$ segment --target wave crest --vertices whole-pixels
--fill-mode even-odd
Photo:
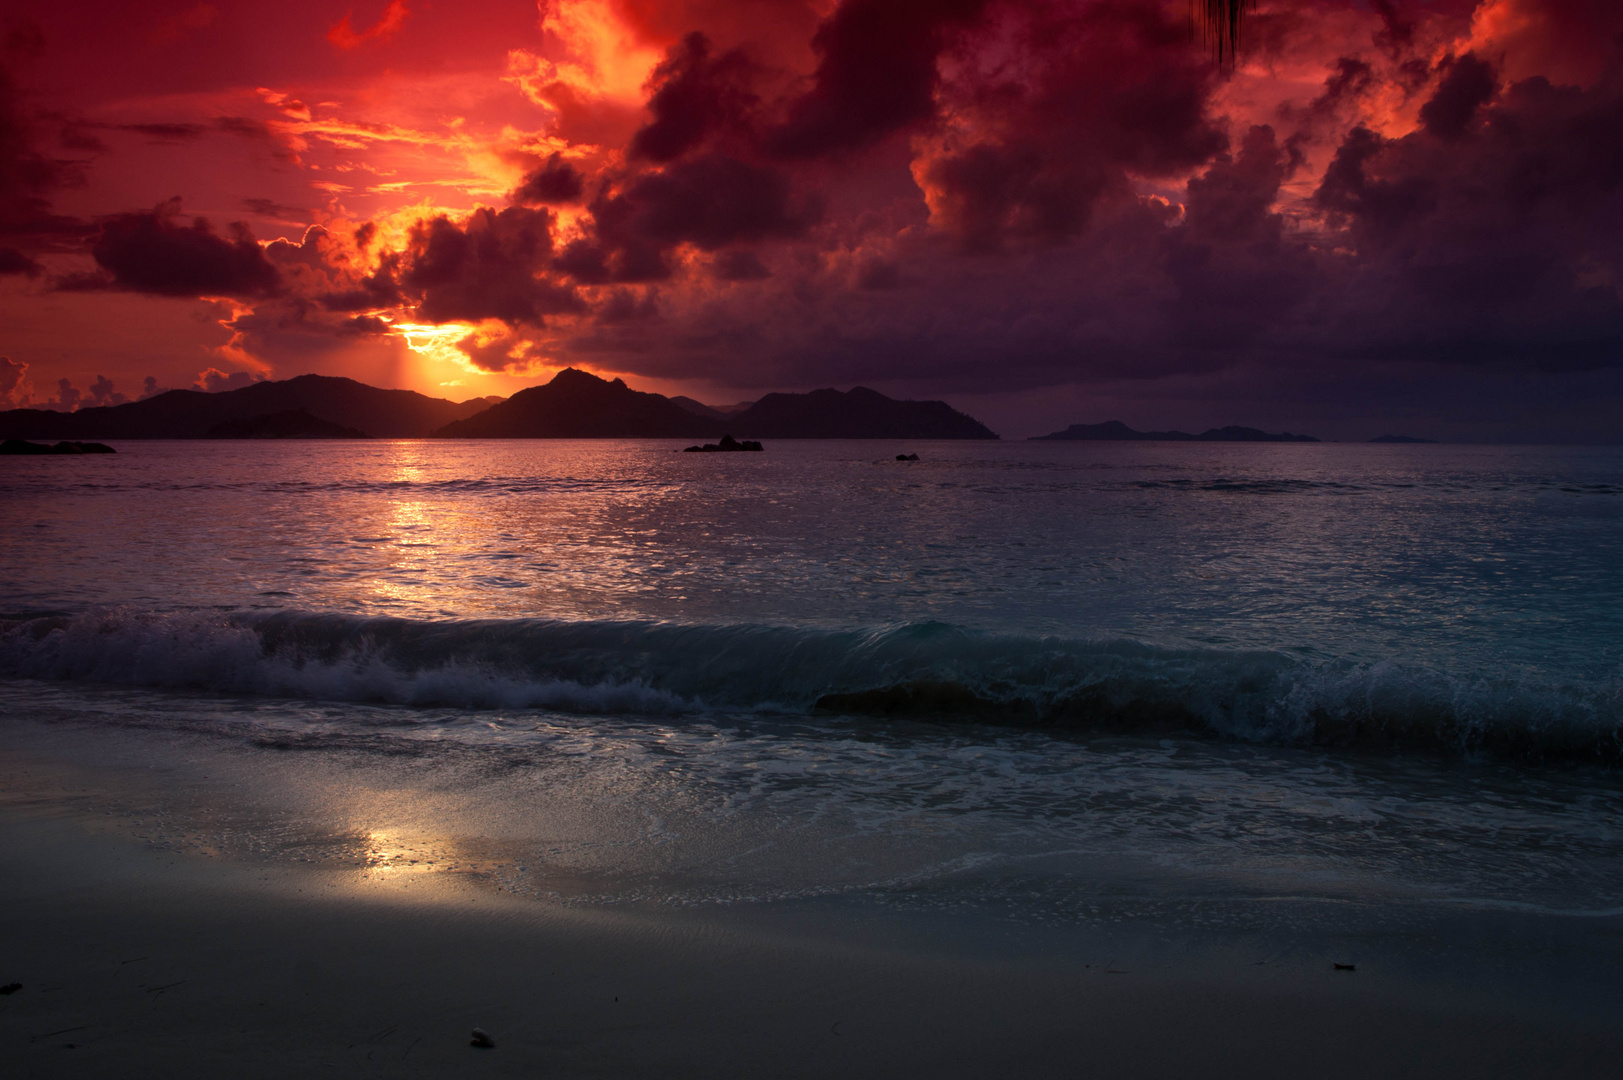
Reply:
[[[121,608],[81,615],[0,620],[0,671],[7,675],[329,700],[482,708],[544,708],[587,713],[674,715],[693,711],[824,713],[1136,733],[1189,732],[1257,742],[1400,747],[1613,761],[1623,758],[1623,693],[1615,679],[1574,685],[1537,685],[1525,680],[1469,678],[1397,663],[1311,662],[1270,650],[1168,649],[1126,639],[1092,640],[985,633],[933,622],[860,630],[617,621],[477,620],[435,622],[298,612],[158,613]]]

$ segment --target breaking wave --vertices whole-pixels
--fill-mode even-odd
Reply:
[[[819,713],[1144,734],[1182,732],[1267,743],[1404,747],[1506,756],[1616,761],[1623,757],[1623,688],[1615,678],[1557,686],[1510,678],[1468,678],[1394,662],[1311,661],[1279,652],[1162,647],[1125,639],[1093,640],[988,633],[932,622],[859,630],[622,621],[495,620],[423,621],[297,612],[161,613],[119,608],[79,615],[0,619],[0,675],[313,699],[472,708],[539,708],[589,713],[673,717],[689,713]]]

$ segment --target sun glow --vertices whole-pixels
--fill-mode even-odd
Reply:
[[[402,338],[409,349],[421,356],[434,361],[453,365],[467,372],[477,374],[481,372],[456,345],[474,331],[475,327],[456,323],[439,324],[393,323],[390,327]]]
[[[540,4],[542,30],[562,46],[563,58],[554,59],[532,49],[518,48],[508,52],[506,81],[517,87],[530,101],[555,112],[583,102],[605,102],[622,109],[638,109],[643,102],[643,90],[655,66],[663,59],[664,43],[649,42],[623,20],[610,0],[560,0]]]
[[[577,89],[641,104],[643,87],[655,65],[663,58],[663,46],[644,40],[622,21],[614,6],[606,0],[557,0],[543,16],[543,28],[556,35],[567,47],[571,60],[553,65],[558,79]]]

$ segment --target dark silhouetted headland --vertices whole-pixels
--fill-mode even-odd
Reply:
[[[1167,441],[1312,443],[1321,441],[1313,436],[1293,434],[1288,432],[1274,434],[1252,428],[1232,425],[1208,430],[1197,435],[1179,431],[1138,431],[1117,420],[1096,424],[1075,424],[1062,431],[1043,436],[1034,436],[1035,440],[1084,441]]]
[[[290,410],[276,413],[265,414],[242,420],[229,420],[213,426],[204,436],[213,439],[321,439],[370,438],[365,432],[316,417],[304,410]]]
[[[715,420],[725,420],[749,408],[754,402],[742,402],[731,405],[717,406],[707,405],[692,398],[680,395],[668,399],[674,404],[696,415]]]
[[[744,410],[728,414],[685,398],[687,406],[658,394],[634,391],[619,379],[609,381],[573,368],[562,371],[548,384],[520,391],[506,401],[468,419],[444,426],[436,435],[473,438],[558,438],[641,437],[717,438],[727,431],[753,439],[909,438],[916,439],[998,438],[977,421],[939,401],[899,401],[860,386],[848,392],[826,389],[801,394],[771,393]]]
[[[772,393],[730,419],[730,429],[755,438],[798,439],[998,439],[997,435],[975,419],[953,409],[942,400],[913,401],[892,399],[865,387],[857,387],[848,392],[825,388],[807,393]]]
[[[54,445],[35,443],[19,439],[7,439],[0,443],[0,456],[77,455],[110,454],[117,452],[112,448],[100,443],[88,442],[59,442]]]
[[[0,437],[48,439],[160,439],[255,436],[213,434],[222,425],[250,422],[279,414],[302,412],[314,419],[368,436],[391,438],[423,437],[450,422],[488,409],[490,400],[482,398],[460,403],[429,397],[412,391],[380,389],[347,378],[307,375],[287,380],[262,382],[237,390],[215,393],[174,389],[145,400],[114,406],[86,408],[70,413],[23,409],[0,412]]]
[[[519,391],[507,400],[469,418],[448,424],[433,434],[444,437],[479,438],[686,438],[719,436],[722,432],[721,420],[698,416],[661,395],[632,390],[620,379],[606,380],[571,367],[558,373],[549,383]]]
[[[61,412],[23,408],[0,412],[0,439],[410,438],[430,436],[470,438],[718,438],[728,431],[753,439],[996,439],[995,432],[943,402],[895,400],[866,388],[769,394],[755,403],[716,408],[692,400],[633,390],[622,379],[606,380],[571,367],[557,374],[549,383],[521,390],[508,399],[480,398],[458,403],[403,390],[385,390],[344,378],[309,375],[217,393],[176,389],[139,402]]]

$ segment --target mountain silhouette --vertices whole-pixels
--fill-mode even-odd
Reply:
[[[727,414],[711,408],[700,414],[691,399],[676,400],[630,389],[620,378],[609,381],[573,368],[561,372],[548,384],[520,391],[504,402],[473,417],[446,425],[434,434],[447,437],[557,438],[626,437],[716,438],[726,433],[750,439],[896,438],[997,438],[984,425],[938,401],[899,401],[860,386],[848,392],[824,389],[802,394],[768,394],[744,410]]]
[[[939,401],[896,400],[859,385],[848,392],[824,388],[807,393],[774,393],[764,396],[753,405],[728,419],[728,429],[741,437],[791,439],[861,438],[868,439],[998,439],[997,435],[976,420]]]
[[[302,412],[318,421],[374,437],[395,438],[423,437],[452,421],[486,410],[491,402],[483,398],[457,403],[404,390],[379,389],[347,378],[311,374],[287,380],[261,382],[236,390],[213,393],[191,390],[172,390],[141,401],[114,406],[84,408],[70,414],[25,408],[0,412],[0,437],[30,439],[161,439],[241,436],[215,434],[224,425],[240,424],[279,414]]]
[[[450,423],[434,432],[435,436],[470,438],[689,438],[722,435],[722,420],[696,415],[661,395],[632,390],[619,378],[609,381],[571,367],[558,373],[549,383],[519,391],[506,400],[472,417]]]

